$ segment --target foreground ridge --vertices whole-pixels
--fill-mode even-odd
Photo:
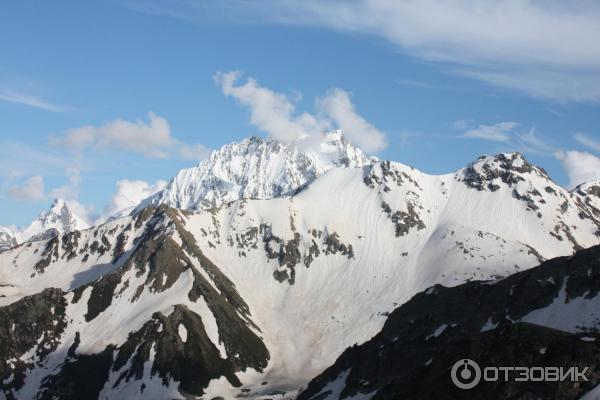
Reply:
[[[595,313],[600,302],[600,246],[579,251],[575,256],[552,259],[539,266],[495,282],[471,282],[452,288],[436,285],[417,295],[391,313],[381,332],[364,344],[347,349],[333,365],[312,381],[297,399],[344,399],[349,398],[390,399],[420,399],[443,398],[470,399],[480,398],[511,399],[548,398],[577,399],[600,383],[600,323]],[[510,381],[482,382],[471,390],[458,389],[452,382],[450,371],[454,363],[464,358],[473,360],[483,366],[513,366],[520,367],[543,366],[588,369],[587,382],[529,382]]]

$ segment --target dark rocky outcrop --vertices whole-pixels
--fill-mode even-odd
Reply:
[[[63,292],[58,289],[47,289],[37,294],[24,298],[13,304],[0,308],[0,397],[4,396],[8,399],[12,398],[12,390],[17,390],[22,387],[27,371],[35,367],[35,363],[43,362],[49,354],[55,351],[60,342],[60,338],[67,324],[65,313],[66,303]],[[23,354],[33,349],[32,359],[22,359]]]
[[[259,334],[261,329],[251,320],[249,307],[239,294],[233,284],[199,248],[194,237],[184,227],[185,214],[165,206],[143,209],[137,217],[136,240],[133,248],[125,252],[126,232],[132,230],[131,225],[117,234],[118,229],[108,230],[101,228],[95,231],[93,243],[79,243],[81,237],[78,232],[55,237],[48,241],[35,268],[38,274],[48,273],[55,260],[77,254],[91,254],[109,252],[113,247],[108,237],[114,237],[116,242],[112,256],[115,267],[94,280],[73,289],[71,304],[87,299],[84,315],[65,315],[67,294],[57,289],[49,289],[0,309],[0,396],[11,400],[25,382],[25,374],[32,368],[46,368],[45,361],[49,355],[61,363],[48,371],[39,388],[38,399],[96,399],[112,373],[119,374],[115,385],[139,381],[140,391],[144,391],[144,365],[154,353],[150,375],[166,385],[175,381],[181,394],[187,397],[201,396],[210,380],[224,377],[234,386],[242,385],[235,373],[251,368],[261,371],[267,366],[270,355]],[[134,303],[141,300],[143,294],[155,294],[169,290],[181,279],[191,279],[191,288],[186,295],[191,302],[205,302],[217,325],[219,345],[224,349],[223,354],[209,338],[202,317],[184,304],[173,304],[173,311],[167,314],[157,312],[137,330],[130,333],[125,343],[109,343],[102,352],[81,355],[77,350],[82,339],[77,331],[73,343],[63,343],[66,326],[79,317],[89,323],[107,312],[129,287],[131,271],[138,277],[144,276],[143,283],[136,288],[133,298],[125,300]],[[187,337],[183,340],[179,334],[179,325],[185,326]],[[34,357],[23,358],[26,352]]]
[[[576,399],[600,382],[600,321],[596,319],[579,329],[579,334],[560,331],[548,327],[519,321],[531,311],[548,306],[564,291],[564,301],[569,302],[576,298],[592,299],[600,294],[600,246],[578,252],[575,256],[552,259],[535,268],[515,274],[498,282],[471,282],[452,288],[437,285],[417,295],[391,313],[381,332],[365,344],[347,349],[334,364],[311,382],[306,390],[299,396],[299,400],[326,398],[327,385],[339,378],[344,386],[340,399],[348,398],[359,393],[366,394],[376,392],[371,399],[535,399],[539,398]],[[483,382],[471,390],[461,390],[454,386],[450,377],[450,369],[457,360],[471,358],[483,366],[554,366],[588,368],[587,376],[589,382]]]

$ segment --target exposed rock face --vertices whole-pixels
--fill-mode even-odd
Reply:
[[[364,344],[347,349],[334,364],[311,382],[306,390],[299,396],[299,400],[356,398],[362,394],[372,399],[425,399],[436,398],[477,399],[481,398],[510,399],[552,398],[575,399],[594,388],[600,381],[600,323],[596,315],[600,299],[600,246],[578,252],[574,257],[549,260],[540,266],[496,282],[472,282],[452,288],[437,285],[418,295],[392,312],[380,333]],[[482,366],[547,366],[588,368],[588,382],[547,383],[510,381],[482,382],[471,390],[460,390],[451,382],[450,369],[456,361],[465,358],[474,360]]]
[[[534,174],[542,178],[549,179],[545,171],[532,165],[519,153],[507,153],[494,156],[483,156],[478,159],[465,168],[462,173],[462,180],[469,186],[478,190],[484,190],[495,191],[499,189],[498,183],[502,182],[508,185],[514,185],[521,181],[526,181],[522,174]]]
[[[600,218],[600,181],[592,181],[580,185],[573,189],[572,193],[581,196],[586,205],[590,208],[592,212],[595,216]]]
[[[422,290],[435,284],[455,286],[467,281],[504,277],[538,265],[541,261],[599,244],[598,219],[585,192],[568,192],[514,153],[485,158],[475,169],[442,176],[427,175],[399,163],[352,157],[352,147],[340,146],[344,138],[332,136],[332,152],[324,161],[264,139],[251,139],[217,153],[207,179],[190,179],[191,186],[209,188],[181,197],[182,204],[199,210],[181,210],[162,205],[139,208],[132,214],[87,229],[58,234],[45,240],[25,243],[0,253],[0,306],[4,311],[21,304],[53,303],[42,316],[35,313],[50,350],[41,360],[34,357],[42,331],[32,331],[37,338],[18,347],[8,344],[14,353],[5,364],[2,396],[24,399],[61,397],[118,398],[175,398],[202,396],[209,399],[241,397],[276,398],[280,393],[292,397],[351,345],[367,341],[380,331],[390,312]],[[8,327],[25,324],[19,312],[6,313]],[[532,303],[549,300],[534,286]],[[81,383],[82,369],[91,369],[88,386]],[[555,337],[535,329],[532,337]],[[280,175],[264,175],[266,171],[285,171]],[[57,291],[47,301],[45,289]],[[507,331],[506,336],[517,337],[521,331]],[[219,157],[230,154],[227,163]],[[464,180],[475,173],[472,183]],[[205,186],[206,181],[222,183]]]
[[[340,131],[335,131],[324,136],[323,141],[308,149],[302,149],[270,138],[252,137],[241,142],[229,144],[214,152],[196,167],[180,171],[167,185],[163,190],[143,204],[165,204],[175,208],[190,209],[208,209],[239,199],[267,199],[293,193],[334,167],[361,167],[371,162],[362,151],[351,145],[342,135]]]
[[[252,321],[249,308],[230,281],[203,254],[184,227],[177,211],[163,207],[138,215],[137,232],[131,224],[100,228],[86,238],[68,233],[45,242],[40,260],[34,268],[40,276],[50,273],[59,261],[71,254],[81,257],[111,257],[111,237],[134,236],[133,240],[121,239],[129,249],[127,259],[116,258],[113,270],[68,292],[57,289],[49,289],[0,308],[0,387],[5,398],[28,398],[29,393],[36,393],[39,399],[104,398],[108,396],[143,397],[144,389],[154,382],[171,394],[202,395],[211,380],[223,377],[234,387],[242,384],[235,374],[250,368],[259,372],[267,366],[269,353],[260,336],[260,328]],[[180,301],[159,301],[170,293]],[[92,369],[84,374],[82,368]]]

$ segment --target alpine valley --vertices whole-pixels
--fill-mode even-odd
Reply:
[[[163,189],[128,212],[91,227],[60,199],[27,229],[0,228],[0,371],[0,399],[290,399],[569,398],[591,395],[600,378],[600,312],[600,225],[600,182],[587,182],[570,191],[554,183],[543,169],[533,166],[519,153],[483,156],[452,174],[431,176],[405,165],[367,156],[336,130],[310,146],[295,146],[267,138],[251,138],[219,148],[197,166],[179,172]],[[465,392],[452,386],[449,372],[456,359],[477,358],[484,362],[589,366],[589,382],[551,386],[509,382]]]

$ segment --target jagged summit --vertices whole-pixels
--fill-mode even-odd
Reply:
[[[496,191],[500,188],[502,183],[506,185],[511,186],[519,182],[534,179],[550,180],[549,176],[543,168],[537,167],[528,162],[524,156],[518,152],[511,153],[502,153],[492,156],[484,155],[457,172],[457,179],[461,180],[471,187],[480,190]]]
[[[35,220],[28,226],[16,232],[16,238],[19,243],[29,241],[41,240],[53,237],[60,233],[72,232],[72,231],[85,229],[90,226],[83,216],[77,215],[72,204],[68,200],[60,199],[55,199],[52,204],[49,210],[41,212],[36,220]]]
[[[146,201],[143,206],[150,204],[166,204],[177,208],[188,209],[211,208],[234,200],[247,198],[264,199],[290,194],[307,184],[334,167],[361,167],[370,163],[370,159],[359,149],[348,142],[340,131],[334,131],[323,136],[323,140],[308,146],[298,146],[282,142],[272,138],[251,137],[238,142],[228,144],[212,152],[208,158],[195,167],[182,170],[171,180],[163,190]]]

